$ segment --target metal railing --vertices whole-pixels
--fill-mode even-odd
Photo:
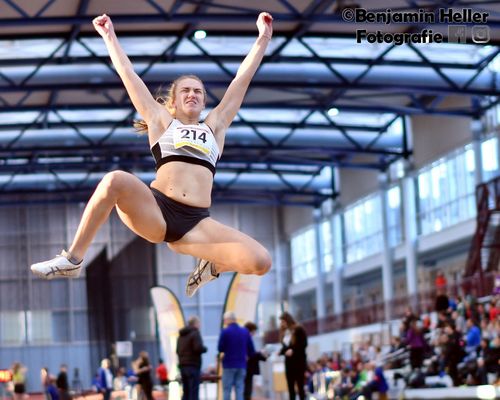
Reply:
[[[377,323],[381,323],[396,319],[403,318],[409,306],[416,315],[428,313],[434,310],[436,297],[437,293],[436,290],[428,290],[409,296],[396,298],[390,301],[375,303],[369,306],[349,309],[339,314],[329,315],[320,319],[313,319],[301,321],[301,324],[305,329],[308,335],[311,336],[328,333],[340,330]],[[494,272],[489,272],[484,274],[484,279],[482,284],[477,277],[464,278],[462,281],[451,284],[446,287],[446,294],[453,297],[471,295],[475,297],[481,297],[490,295],[493,291],[494,287]],[[264,343],[275,343],[279,341],[279,330],[265,331],[264,338]]]

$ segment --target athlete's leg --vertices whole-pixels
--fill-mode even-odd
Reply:
[[[162,242],[165,236],[166,224],[154,197],[150,189],[142,181],[132,174],[122,171],[114,171],[105,175],[94,192],[85,209],[73,242],[69,249],[69,253],[76,259],[81,260],[101,226],[107,220],[112,209],[116,206],[119,217],[133,232],[151,242],[158,243]]]
[[[272,260],[267,250],[255,240],[243,233],[237,230],[222,224],[210,218],[206,218],[201,221],[190,231],[179,240],[174,242],[169,243],[169,247],[176,252],[183,254],[188,254],[214,263],[217,273],[229,271],[239,272],[245,274],[252,274],[263,275],[270,269]]]

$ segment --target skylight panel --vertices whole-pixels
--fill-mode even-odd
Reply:
[[[44,58],[49,56],[61,44],[62,40],[58,39],[33,39],[31,40],[4,40],[0,41],[0,59],[10,59],[14,58],[18,59],[37,58]]]

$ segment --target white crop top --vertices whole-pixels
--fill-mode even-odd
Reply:
[[[150,148],[156,163],[156,170],[166,163],[173,161],[178,161],[205,166],[215,175],[215,167],[219,157],[219,149],[213,133],[209,126],[205,123],[190,125],[186,125],[177,119],[173,119],[170,125],[155,144]]]

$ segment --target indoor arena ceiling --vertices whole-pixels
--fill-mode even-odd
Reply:
[[[261,67],[253,80],[243,106],[228,132],[224,154],[218,165],[213,196],[215,202],[239,202],[277,204],[316,205],[338,193],[335,182],[336,168],[369,168],[383,171],[393,162],[412,154],[405,116],[425,114],[478,117],[497,102],[499,81],[500,7],[497,1],[442,1],[394,0],[385,1],[279,0],[252,1],[234,0],[181,1],[171,0],[0,0],[0,204],[18,201],[80,201],[86,199],[104,173],[117,168],[133,172],[147,182],[154,176],[154,165],[145,137],[137,136],[130,127],[136,117],[120,81],[110,66],[104,43],[91,26],[92,17],[104,13],[111,15],[118,37],[136,69],[153,93],[183,73],[195,73],[204,80],[208,93],[208,109],[218,102],[256,36],[255,19],[261,10],[270,11],[274,18],[274,35]],[[461,13],[469,8],[487,17],[479,22],[479,44],[471,44],[472,24],[453,21],[467,30],[468,43],[397,45],[393,43],[356,43],[355,31],[417,34],[427,28],[446,39],[451,31],[456,42],[462,40],[461,30],[440,19],[439,9],[445,7]],[[376,24],[350,20],[356,7],[389,14],[411,12],[434,16],[434,22]],[[201,29],[207,34],[203,39],[198,36]]]

